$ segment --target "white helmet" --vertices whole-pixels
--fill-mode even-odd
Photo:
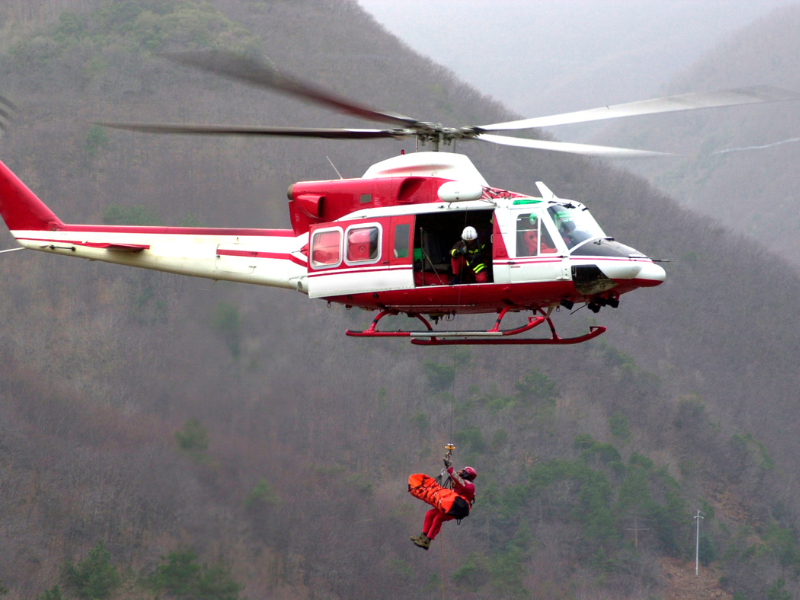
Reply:
[[[471,226],[464,227],[462,234],[462,240],[467,241],[471,241],[475,240],[479,237],[475,228]]]

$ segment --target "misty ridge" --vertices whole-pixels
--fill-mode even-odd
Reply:
[[[348,339],[343,330],[366,326],[373,315],[318,303],[286,291],[212,282],[22,252],[0,256],[0,592],[3,598],[416,598],[440,593],[439,548],[423,554],[407,538],[418,532],[424,510],[405,490],[410,472],[437,473],[452,421],[457,464],[477,467],[477,502],[469,520],[444,527],[444,579],[450,598],[674,598],[676,568],[690,571],[695,541],[692,514],[704,510],[702,554],[707,583],[724,598],[785,598],[798,594],[798,373],[800,277],[759,243],[675,202],[639,177],[605,162],[474,144],[459,145],[492,185],[526,193],[541,179],[559,196],[585,202],[608,234],[655,257],[672,259],[665,285],[624,297],[619,309],[558,315],[558,327],[580,331],[597,322],[610,330],[593,343],[554,349],[422,349],[393,341]],[[327,155],[345,177],[358,177],[374,162],[414,148],[412,143],[142,137],[93,127],[92,121],[148,121],[358,127],[364,123],[165,62],[160,52],[219,47],[262,58],[323,87],[377,107],[452,125],[501,122],[516,115],[392,37],[353,2],[325,1],[22,0],[1,6],[0,89],[19,109],[2,141],[2,160],[66,222],[287,227],[286,186],[298,180],[334,178]],[[761,65],[761,45],[753,43],[727,55]],[[751,26],[767,33],[790,21],[789,12]],[[716,70],[733,69],[719,50]],[[634,541],[633,523],[649,528]],[[14,242],[4,228],[2,249]]]
[[[653,184],[689,207],[731,228],[748,234],[796,266],[800,221],[796,214],[799,180],[795,166],[800,156],[800,119],[795,102],[760,107],[753,111],[739,110],[701,111],[688,118],[642,119],[642,123],[615,124],[600,135],[606,143],[635,143],[644,147],[679,153],[682,157],[669,161],[632,165],[632,169],[648,178]],[[733,88],[757,84],[770,84],[793,90],[800,90],[800,75],[794,58],[798,51],[797,30],[800,25],[800,6],[794,5],[778,9],[737,32],[704,55],[665,85],[665,93],[681,93],[700,90]]]

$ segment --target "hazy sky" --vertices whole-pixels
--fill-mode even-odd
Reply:
[[[726,35],[792,0],[498,0],[358,0],[379,22],[419,52],[448,67],[483,92],[492,95],[525,116],[540,116],[658,96],[672,75],[687,66]],[[582,134],[581,126],[571,126],[571,133]],[[564,133],[563,127],[554,132]]]

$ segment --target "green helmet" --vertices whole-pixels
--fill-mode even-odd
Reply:
[[[566,211],[561,210],[557,210],[552,212],[554,222],[557,226],[561,224],[562,220],[568,219],[570,214]]]

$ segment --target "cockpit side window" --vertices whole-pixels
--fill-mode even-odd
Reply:
[[[536,212],[531,213],[521,213],[517,215],[516,222],[516,257],[538,256],[544,254],[554,254],[558,252],[554,243],[547,229],[544,225],[541,218]]]
[[[547,254],[554,254],[558,253],[556,246],[551,237],[549,232],[545,226],[544,222],[540,222],[540,254],[546,255]]]
[[[579,207],[572,204],[559,204],[548,207],[548,212],[552,218],[557,230],[570,250],[589,239],[604,238],[605,234],[588,211],[584,208]]]

